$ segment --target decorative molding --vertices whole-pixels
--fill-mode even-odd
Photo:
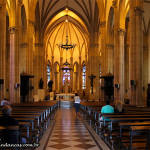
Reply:
[[[106,27],[106,21],[102,21],[101,23],[100,21],[100,26],[101,28]]]
[[[112,44],[106,44],[106,48],[111,49],[115,48],[114,47],[114,45]]]
[[[14,34],[17,33],[17,27],[13,26],[14,27],[11,27],[8,29],[10,34]]]
[[[29,25],[35,26],[34,25],[34,21],[29,19],[28,20]]]
[[[125,36],[126,30],[126,29],[119,28],[118,31],[119,34],[123,36]]]
[[[113,0],[112,2],[112,6],[113,8],[117,8],[117,0]]]
[[[142,16],[144,12],[143,8],[139,6],[135,7],[134,9],[136,17],[137,15]]]
[[[22,48],[27,48],[28,47],[28,43],[21,43],[20,46]]]
[[[17,5],[20,6],[24,5],[23,4],[23,0],[18,0],[18,1]]]
[[[43,47],[43,43],[34,43],[35,47]]]
[[[97,44],[90,44],[90,47],[95,48],[95,47],[98,48],[99,46],[98,42]]]

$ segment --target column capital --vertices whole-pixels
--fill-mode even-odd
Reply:
[[[14,27],[11,27],[8,29],[10,34],[14,34],[17,33],[17,27],[13,26]]]
[[[35,47],[43,47],[43,43],[34,43]]]
[[[134,7],[135,15],[138,16],[136,15],[142,16],[144,12],[143,8],[140,6],[136,6],[138,7]]]
[[[30,19],[28,19],[28,24],[34,26],[34,21]]]
[[[23,0],[18,0],[17,3],[18,6],[22,6],[23,4]]]
[[[100,21],[100,26],[101,28],[106,27],[106,21],[102,21],[101,23]]]
[[[111,49],[115,48],[114,47],[114,45],[112,44],[106,44],[106,48]]]
[[[113,0],[112,2],[112,6],[113,8],[117,8],[117,5],[118,1],[117,0]]]
[[[127,29],[118,28],[118,33],[123,36],[125,36],[126,30]]]
[[[96,43],[94,44],[90,44],[90,47],[94,48],[97,47],[98,49],[99,45],[100,44]]]
[[[22,48],[27,48],[28,47],[28,43],[21,43],[20,46]]]

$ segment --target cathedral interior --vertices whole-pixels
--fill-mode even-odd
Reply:
[[[103,101],[109,97],[113,101],[121,101],[128,100],[131,105],[142,106],[147,106],[148,94],[148,88],[150,85],[150,54],[149,50],[150,46],[149,42],[150,38],[150,19],[149,14],[150,0],[61,0],[10,0],[1,0],[0,3],[0,60],[0,99],[7,98],[12,102],[33,101],[33,97],[38,97],[39,84],[41,77],[43,82],[44,96],[47,96],[49,91],[53,91],[55,94],[64,92],[65,79],[67,79],[69,92],[79,93],[82,98],[90,100],[101,100]],[[112,76],[111,81],[105,82],[106,76]],[[108,94],[108,86],[112,87],[112,94]],[[52,81],[51,89],[48,89],[48,82]],[[96,77],[91,78],[92,75]]]
[[[78,93],[82,101],[103,102],[109,99],[110,103],[119,101],[130,106],[135,106],[140,108],[150,106],[150,0],[0,0],[0,101],[5,98],[9,100],[11,104],[16,103],[60,100],[62,98],[68,101]],[[60,110],[61,113],[68,117],[72,111],[69,112]],[[82,126],[81,119],[76,123]],[[59,128],[61,121],[56,123]],[[59,116],[60,121],[62,116]]]

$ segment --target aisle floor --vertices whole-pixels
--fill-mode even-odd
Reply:
[[[59,108],[58,112],[55,118],[56,120],[55,124],[47,144],[46,149],[47,150],[62,150],[60,149],[67,150],[97,150],[101,149],[99,148],[94,140],[85,126],[82,121],[82,118],[76,115],[74,108],[70,107],[72,108]]]

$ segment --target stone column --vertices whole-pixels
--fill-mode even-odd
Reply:
[[[70,57],[70,68],[71,66],[70,75],[70,86],[73,90],[73,57]],[[81,74],[81,76],[82,76],[82,75]]]
[[[130,83],[129,78],[129,45],[125,45],[125,62],[124,71],[125,69],[124,74],[124,89],[125,87],[124,92],[125,93],[124,96],[125,99],[129,99],[129,92],[130,94],[129,87]]]
[[[114,46],[111,44],[106,44],[106,48],[108,53],[108,73],[109,71],[112,75],[113,73],[113,62],[114,58],[113,51]]]
[[[136,17],[136,61],[135,59],[136,63],[136,78],[137,82],[136,91],[136,105],[144,106],[143,105],[143,33],[142,29],[143,13],[143,8],[140,6],[138,6],[134,8]]]
[[[28,46],[27,59],[28,57],[27,64],[27,73],[30,73],[28,74],[33,75],[33,37],[34,25],[34,21],[30,19],[28,21],[28,33],[27,31],[28,35]],[[32,90],[33,84],[33,78],[30,78],[29,81],[29,93],[28,100],[31,101],[33,100],[33,88]]]
[[[63,57],[60,57],[60,83],[59,81],[60,85],[60,92],[62,92],[63,84],[63,69],[62,71],[63,65]]]
[[[100,24],[101,36],[101,75],[103,76],[107,74],[108,72],[108,52],[107,52],[108,50],[106,48],[106,21],[102,21]],[[100,99],[104,101],[105,100],[104,97],[104,89],[102,88],[101,89],[100,94],[101,92],[101,97]],[[101,79],[101,87],[103,87],[104,87],[104,79]]]
[[[10,83],[9,87],[10,93],[10,101],[13,102],[20,102],[20,86],[19,88],[20,80],[19,62],[19,33],[20,27],[19,25],[21,17],[16,13],[20,12],[20,5],[17,0],[17,4],[16,6],[16,1],[10,1],[10,29],[9,27],[10,35]],[[18,28],[17,26],[18,25]]]
[[[135,93],[136,88],[135,85],[131,85],[131,80],[136,81],[136,74],[135,76],[136,69],[136,65],[135,61],[136,57],[135,58],[136,50],[136,38],[135,40],[136,36],[135,37],[136,29],[136,22],[135,18],[134,3],[132,0],[129,1],[130,5],[130,10],[128,11],[130,11],[129,15],[130,19],[130,44],[129,59],[129,71],[130,87],[130,105],[135,105],[136,103],[135,104],[136,92]]]
[[[119,86],[118,95],[119,95],[118,99],[114,99],[117,100],[121,100],[119,101],[124,102],[124,38],[126,31],[125,29],[120,28],[118,29],[119,37],[119,43],[118,52],[119,56],[117,60],[118,60],[117,65],[118,63],[118,68],[114,68],[119,70],[118,74],[119,72],[118,77],[119,75],[119,82],[117,83],[121,84]]]
[[[54,73],[54,56],[51,56],[51,80],[53,81],[52,90],[53,92],[54,90],[55,85],[54,78],[55,80]]]
[[[6,93],[5,86],[5,62],[6,64],[5,60],[6,54],[5,56],[6,52],[6,0],[0,0],[0,80],[1,78],[3,80],[3,84],[0,84],[0,97],[1,101],[6,95],[4,94]]]
[[[21,43],[20,46],[20,59],[21,57],[20,62],[20,73],[25,72],[26,72],[27,64],[27,53],[28,43]]]
[[[91,77],[92,73],[95,77],[96,76],[93,80],[93,94],[90,87],[90,96],[89,98],[93,100],[98,100],[99,98],[99,57],[98,50],[99,44],[97,43],[98,39],[98,34],[97,30],[99,29],[95,28],[94,28],[92,33],[91,31],[90,40],[90,48],[89,63],[89,73]],[[88,79],[91,86],[91,81],[88,76],[87,81]]]
[[[119,88],[115,88],[115,84],[119,84],[119,87],[121,83],[119,83],[120,79],[119,81],[119,74],[121,70],[120,69],[119,63],[120,63],[119,59],[119,55],[120,51],[118,50],[119,48],[119,35],[118,30],[119,26],[119,22],[118,17],[119,19],[118,12],[118,4],[116,0],[113,0],[112,4],[114,8],[114,101],[118,101],[121,95],[120,90]]]
[[[91,85],[87,82],[89,82],[88,78],[89,74],[88,71],[89,71],[88,67],[89,67],[87,58],[87,54],[86,53],[85,57],[86,71],[86,87],[85,94],[88,99],[89,95],[89,92],[88,92],[90,89],[91,88],[87,85]]]
[[[143,48],[143,106],[145,106],[146,108],[147,104],[147,96],[148,82],[148,48],[149,47],[145,46]]]
[[[81,96],[82,92],[82,67],[81,60],[81,56],[79,56],[79,69],[78,74],[79,72],[78,78],[79,76],[79,83],[78,81],[79,87],[79,93]]]
[[[43,44],[39,42],[40,43],[36,43],[34,44],[35,46],[35,54],[34,58],[35,56],[34,69],[34,95],[37,95],[38,93],[39,86],[39,82],[42,77],[43,81],[44,79],[41,73],[42,71],[42,66],[43,62],[42,61],[42,57],[43,57],[41,53],[42,53],[41,50],[42,52]]]

